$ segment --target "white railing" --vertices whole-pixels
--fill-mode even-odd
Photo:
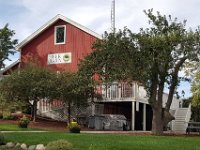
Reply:
[[[102,87],[102,93],[103,99],[110,100],[122,100],[130,98],[134,98],[138,95],[137,92],[138,90],[137,89],[138,87],[136,83],[135,82],[129,83],[119,83],[115,82],[111,84],[103,84]]]
[[[190,122],[191,112],[191,104],[187,107],[189,108],[180,108],[176,109],[174,116],[176,119],[174,120],[172,120],[172,130],[176,131],[174,130],[181,131],[185,131],[188,125],[189,120]],[[178,130],[177,125],[178,123],[179,128]],[[182,126],[180,129],[180,125]]]
[[[185,121],[185,128],[187,128],[188,124],[189,120],[190,122],[191,114],[191,105],[190,103],[186,114]]]

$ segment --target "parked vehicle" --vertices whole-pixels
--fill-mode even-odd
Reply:
[[[116,130],[121,131],[126,130],[130,130],[130,123],[129,123],[124,115],[114,114],[104,114],[100,115],[90,116],[89,119],[88,127],[91,128],[93,128],[97,130]]]

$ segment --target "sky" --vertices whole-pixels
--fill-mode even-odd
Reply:
[[[10,28],[16,32],[15,36],[20,42],[23,40],[52,18],[58,14],[60,14],[74,21],[79,23],[96,32],[101,35],[106,31],[110,31],[111,27],[111,0],[0,0],[0,28],[4,26],[8,22]],[[187,20],[187,27],[194,29],[200,24],[200,16],[199,18],[200,10],[199,8],[200,4],[200,0],[115,0],[116,5],[115,10],[115,19],[116,29],[122,29],[126,26],[134,32],[138,32],[141,27],[147,27],[148,21],[143,11],[149,9],[153,8],[155,12],[158,11],[162,14],[169,15],[169,13],[173,17],[177,17],[180,21]],[[180,85],[179,91],[185,90],[185,97],[190,96],[190,84],[185,82]],[[11,57],[11,61],[6,61],[7,65],[11,63],[19,58],[19,54],[17,53]]]

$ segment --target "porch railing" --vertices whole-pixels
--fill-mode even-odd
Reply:
[[[103,84],[102,87],[102,93],[103,99],[112,100],[118,99],[120,100],[136,97],[137,91],[136,83],[119,83],[115,82],[111,84]]]
[[[185,121],[185,128],[189,127],[188,126],[188,122],[190,122],[192,112],[191,111],[191,103],[190,103],[186,114]]]

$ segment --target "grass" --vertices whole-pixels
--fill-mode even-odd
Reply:
[[[0,131],[25,131],[38,130],[42,130],[40,129],[26,128],[19,128],[18,125],[12,124],[0,124]]]
[[[4,133],[5,135],[6,141],[10,141],[23,143],[27,143],[28,145],[41,143],[46,145],[48,142],[60,139],[65,139],[74,144],[74,150],[170,150],[200,150],[200,138],[196,137],[183,137],[161,136],[137,136],[125,135],[103,134],[73,134],[62,132],[47,132],[43,133]]]

